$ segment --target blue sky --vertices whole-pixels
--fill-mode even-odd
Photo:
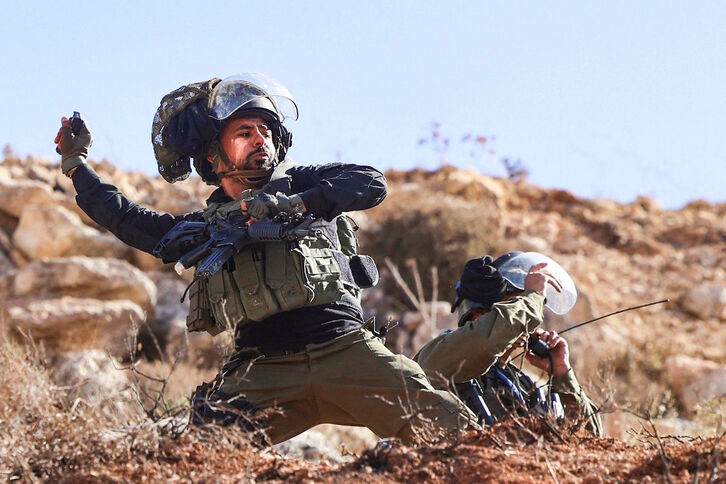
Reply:
[[[724,203],[726,180],[726,2],[627,2],[623,1],[561,2],[466,2],[462,1],[274,2],[128,2],[14,2],[4,5],[0,55],[5,67],[0,83],[0,144],[9,143],[17,153],[55,158],[52,142],[61,116],[80,110],[95,136],[91,157],[106,158],[124,169],[157,172],[150,140],[150,123],[162,95],[184,83],[244,72],[263,72],[287,85],[300,106],[300,120],[289,125],[295,136],[291,155],[302,164],[339,160],[372,164],[381,168],[437,167],[443,158],[456,165],[473,166],[486,173],[503,174],[498,158],[520,159],[530,172],[530,181],[543,186],[565,188],[583,196],[612,198],[629,203],[639,194],[655,197],[664,207],[675,208],[696,197]],[[444,155],[418,140],[429,136],[434,122],[453,143]],[[465,134],[489,136],[483,151],[460,141]]]

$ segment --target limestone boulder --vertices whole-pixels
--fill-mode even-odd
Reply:
[[[37,260],[46,257],[64,257],[76,255],[125,258],[129,251],[125,245],[110,234],[101,232],[83,224],[79,216],[64,208],[54,205],[47,206],[34,205],[26,207],[22,214],[17,228],[13,234],[13,242],[16,248],[20,250],[31,259]]]
[[[188,283],[180,278],[176,273],[165,271],[157,271],[149,274],[150,278],[158,288],[158,295],[156,310],[159,319],[169,320],[174,319],[180,319],[185,320],[189,305],[188,298],[183,301],[179,301],[187,289]]]
[[[379,440],[369,429],[362,427],[347,427],[325,424],[313,428],[289,440],[274,446],[275,450],[286,457],[314,461],[326,460],[335,463],[353,461],[353,454],[359,454],[366,450],[374,447]]]
[[[118,259],[96,258],[81,256],[74,256],[67,258],[46,259],[32,262],[18,271],[14,279],[13,292],[16,297],[31,296],[35,297],[62,296],[89,297],[104,300],[130,300],[148,312],[153,312],[157,299],[157,290],[153,281],[142,272],[127,262]]]
[[[439,331],[434,329],[429,325],[423,324],[411,332],[408,354],[414,355],[425,345],[438,335]]]
[[[27,178],[30,180],[38,181],[46,185],[52,186],[54,179],[55,179],[56,171],[52,169],[45,163],[39,163],[35,162],[30,164],[26,167],[27,171]]]
[[[30,333],[36,341],[43,341],[46,347],[62,351],[77,351],[87,349],[107,349],[114,355],[128,355],[128,335],[133,326],[143,323],[145,313],[138,305],[130,301],[104,301],[86,298],[64,297],[54,299],[10,302],[4,309],[4,317],[9,328],[21,331],[26,334]]]
[[[508,180],[495,178],[483,175],[472,169],[467,169],[461,170],[445,167],[440,170],[434,183],[434,188],[440,188],[442,192],[453,194],[464,197],[470,200],[475,200],[479,202],[485,201],[500,209],[504,207],[511,196],[513,189],[513,184]]]
[[[157,210],[176,215],[178,215],[203,209],[203,200],[199,199],[193,190],[191,186],[170,185],[156,192],[158,197],[155,204]]]
[[[726,285],[717,283],[704,283],[689,290],[685,295],[682,301],[683,309],[692,314],[702,319],[715,318],[726,320]]]
[[[16,180],[5,178],[0,178],[0,210],[17,218],[19,218],[28,206],[35,205],[50,205],[53,199],[52,190],[47,184],[38,181],[26,180]]]
[[[668,358],[665,365],[666,379],[673,390],[688,411],[693,412],[696,406],[711,399],[726,396],[726,365],[722,365],[712,361],[689,357],[684,355],[676,355]]]

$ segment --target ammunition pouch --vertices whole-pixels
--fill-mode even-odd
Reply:
[[[187,322],[188,331],[206,331],[213,335],[227,329],[264,320],[275,314],[310,306],[324,305],[339,301],[347,293],[360,300],[361,289],[371,287],[378,282],[378,272],[374,261],[370,256],[357,255],[358,243],[355,233],[358,227],[348,216],[339,216],[333,222],[317,221],[321,235],[304,237],[293,241],[262,242],[250,245],[234,255],[227,265],[207,279],[200,276],[190,287],[190,312]],[[211,206],[203,215],[208,222],[227,215],[226,210],[239,207],[238,201]],[[338,239],[332,243],[330,237]]]
[[[190,306],[186,321],[187,330],[191,332],[200,331],[207,331],[213,336],[219,333],[223,329],[216,325],[212,315],[206,288],[206,284],[200,279],[196,279],[189,287],[189,302]]]
[[[207,331],[214,334],[226,329],[263,320],[275,314],[304,307],[329,304],[340,300],[347,290],[358,289],[351,267],[352,260],[333,248],[325,236],[304,238],[294,242],[268,242],[251,246],[233,256],[230,266],[222,269],[207,280],[198,279],[200,289],[192,295],[199,293],[201,298],[206,291],[208,304],[214,324],[213,330],[200,323],[201,317],[190,315],[190,320],[195,320],[195,326],[188,325],[189,331]],[[194,307],[197,315],[204,314],[204,303]],[[374,279],[369,268],[369,275],[360,277]]]

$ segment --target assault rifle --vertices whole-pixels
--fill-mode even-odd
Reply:
[[[297,240],[307,236],[320,236],[320,229],[310,228],[315,219],[310,215],[280,213],[272,219],[261,220],[250,223],[250,218],[240,211],[231,213],[227,218],[219,219],[209,223],[203,222],[184,221],[177,224],[164,236],[153,250],[153,254],[166,262],[176,261],[175,270],[179,273],[196,265],[195,277],[209,278],[216,274],[233,255],[254,243]]]

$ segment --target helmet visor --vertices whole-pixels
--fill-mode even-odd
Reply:
[[[511,258],[501,265],[498,270],[504,279],[520,290],[524,290],[524,282],[532,266],[541,263],[548,263],[544,269],[560,282],[563,291],[559,292],[547,283],[545,290],[546,304],[555,314],[565,314],[573,308],[577,300],[577,293],[574,282],[570,276],[557,262],[542,254],[535,252],[525,252]]]
[[[290,92],[280,83],[262,74],[244,74],[226,78],[215,87],[209,100],[209,109],[213,118],[221,121],[226,119],[255,100],[269,101],[270,108],[277,116],[281,123],[286,119],[298,120],[298,111],[297,106]]]

